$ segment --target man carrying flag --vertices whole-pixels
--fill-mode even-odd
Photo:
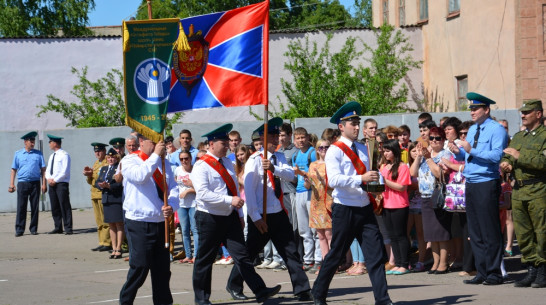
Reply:
[[[120,304],[133,304],[138,290],[146,280],[149,271],[151,270],[153,299],[153,304],[173,304],[169,283],[171,274],[170,265],[169,249],[164,247],[165,239],[165,218],[170,217],[178,207],[178,189],[169,162],[165,161],[165,173],[161,172],[161,159],[166,156],[164,141],[159,141],[157,144],[139,134],[140,151],[133,152],[122,160],[120,165],[122,169],[124,193],[123,208],[125,212],[125,222],[130,255],[129,268],[126,282],[123,286],[120,293]],[[168,201],[170,205],[163,206],[163,192],[169,192]],[[166,173],[167,189],[163,188],[163,177]]]
[[[193,285],[195,296],[195,304],[202,305],[212,304],[209,300],[211,293],[212,267],[220,244],[224,243],[233,259],[237,268],[240,272],[242,277],[256,296],[256,302],[261,303],[280,291],[280,285],[270,288],[266,287],[264,281],[255,271],[247,249],[244,242],[242,212],[243,201],[238,194],[237,180],[232,163],[226,156],[228,148],[228,134],[232,128],[232,124],[226,124],[204,135],[207,139],[209,144],[208,152],[196,162],[191,174],[191,178],[196,194],[197,210],[195,214],[196,223],[199,230],[199,247],[196,258],[193,273]]]
[[[309,281],[300,258],[287,212],[283,204],[283,192],[280,179],[291,180],[294,176],[294,170],[288,165],[283,153],[275,152],[279,139],[280,127],[283,123],[282,118],[276,117],[268,121],[267,149],[254,153],[245,164],[244,181],[248,214],[248,234],[246,244],[252,261],[271,239],[282,258],[286,263],[293,287],[293,291],[299,301],[307,301],[311,300]],[[235,300],[245,300],[246,296],[242,295],[243,287],[243,280],[238,269],[234,265],[228,280],[227,289]],[[267,193],[267,216],[265,221],[263,217],[263,181],[264,169],[268,174]],[[257,130],[262,141],[264,140],[264,125],[262,124]],[[264,153],[267,153],[267,158],[263,159]]]

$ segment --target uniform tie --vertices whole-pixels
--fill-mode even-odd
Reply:
[[[480,134],[480,125],[477,125],[477,129],[476,133],[474,137],[474,142],[472,148],[476,148],[478,143],[478,141]],[[469,156],[467,160],[467,162],[470,162],[473,158],[473,156]]]
[[[273,180],[274,185],[274,189],[275,195],[280,201],[282,193],[281,183],[279,177],[275,176],[274,177],[274,182]],[[274,155],[272,155],[271,160],[273,165],[277,165],[277,157]]]
[[[53,175],[54,163],[56,153],[54,153],[52,158],[50,170],[50,175]]]

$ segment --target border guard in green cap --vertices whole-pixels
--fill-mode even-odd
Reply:
[[[500,168],[507,173],[512,173],[516,179],[512,196],[512,209],[515,231],[518,237],[518,245],[522,254],[521,262],[528,265],[528,272],[525,278],[519,281],[515,282],[514,286],[540,288],[546,287],[546,147],[546,127],[542,124],[543,116],[543,109],[541,100],[531,100],[524,103],[520,109],[522,123],[526,129],[515,134],[508,148],[504,150],[505,154],[501,161]]]
[[[94,212],[95,220],[97,226],[98,240],[99,245],[91,250],[102,252],[112,250],[110,235],[110,229],[108,223],[104,222],[104,213],[102,201],[102,191],[96,187],[96,182],[99,176],[101,168],[108,165],[106,158],[106,148],[107,144],[96,142],[90,143],[93,148],[95,157],[97,159],[94,163],[92,168],[86,166],[83,171],[83,175],[86,176],[86,181],[92,187],[90,188],[91,194],[91,199]]]
[[[462,281],[466,284],[498,285],[503,283],[503,278],[500,267],[503,254],[503,242],[499,216],[498,216],[501,185],[499,170],[499,165],[503,154],[503,150],[507,145],[508,137],[504,127],[490,117],[490,105],[496,102],[476,92],[467,92],[467,98],[470,102],[469,106],[472,120],[475,124],[470,127],[465,141],[461,141],[457,144],[453,143],[448,144],[449,149],[458,161],[465,161],[463,174],[466,179],[465,185],[466,195],[466,213],[471,247],[474,254],[477,274],[473,279]]]
[[[237,179],[232,162],[226,157],[229,139],[228,134],[232,130],[233,124],[226,124],[202,136],[207,138],[209,145],[208,152],[196,162],[190,175],[196,194],[196,210],[195,217],[197,226],[199,230],[199,246],[193,270],[193,286],[195,297],[195,305],[208,305],[212,304],[209,300],[211,293],[212,269],[219,245],[224,242],[244,280],[256,296],[256,302],[261,303],[281,290],[280,284],[271,288],[267,288],[262,278],[256,273],[245,244],[242,225],[244,225],[242,209],[244,202],[239,196]]]
[[[120,137],[117,137],[110,140],[109,143],[119,155],[121,160],[126,154],[125,153],[125,139]]]
[[[277,117],[268,120],[267,148],[257,152],[250,156],[245,165],[244,183],[248,216],[248,233],[246,243],[252,262],[267,243],[271,240],[287,266],[293,288],[294,295],[301,301],[311,301],[309,280],[304,270],[287,212],[284,206],[283,197],[283,192],[280,179],[293,180],[295,174],[293,168],[288,165],[283,153],[274,151],[279,143],[280,128],[283,123],[282,118]],[[228,280],[227,288],[234,300],[243,300],[247,299],[243,292],[243,277],[235,265]],[[268,177],[266,196],[267,202],[266,209],[267,219],[263,220],[263,184],[264,170]],[[257,130],[261,141],[264,141],[264,123]],[[267,152],[267,158],[263,159],[263,154]]]
[[[45,177],[46,164],[42,152],[38,150],[34,149],[37,132],[33,131],[22,136],[21,139],[24,140],[24,148],[15,152],[11,167],[10,184],[8,190],[11,193],[17,191],[17,208],[15,230],[15,237],[23,236],[26,227],[27,209],[27,203],[30,199],[31,213],[31,219],[29,227],[30,233],[34,235],[38,234],[39,205],[40,189],[43,194],[47,191],[47,187]],[[17,175],[17,187],[15,187],[15,178]]]
[[[332,238],[330,250],[324,259],[321,269],[313,287],[312,293],[315,305],[325,305],[328,291],[331,281],[347,250],[355,237],[358,241],[366,258],[366,263],[376,304],[392,304],[388,291],[384,263],[388,260],[383,244],[383,240],[374,214],[372,196],[365,191],[365,184],[374,181],[379,181],[379,172],[370,170],[368,153],[366,146],[357,141],[360,128],[361,105],[356,102],[350,102],[343,105],[332,117],[330,122],[336,124],[342,135],[337,142],[332,143],[325,156],[326,169],[329,186],[333,188],[332,221]]]
[[[49,141],[49,146],[53,153],[49,158],[46,170],[46,177],[49,187],[49,193],[52,217],[54,222],[54,229],[47,234],[63,234],[63,222],[64,224],[64,231],[67,236],[73,234],[72,208],[70,203],[69,190],[71,160],[69,155],[66,151],[62,149],[62,137],[47,134]]]

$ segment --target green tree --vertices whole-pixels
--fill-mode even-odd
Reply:
[[[310,44],[306,37],[304,44],[300,39],[293,42],[288,45],[289,50],[284,54],[289,58],[285,66],[292,76],[292,81],[281,79],[282,91],[288,101],[280,106],[281,111],[273,114],[288,119],[292,119],[300,117],[326,117],[331,115],[343,104],[350,100],[357,100],[363,107],[363,115],[370,115],[398,112],[408,110],[405,105],[407,98],[408,89],[401,81],[410,69],[419,68],[422,63],[413,59],[409,53],[413,50],[412,46],[400,31],[396,31],[390,26],[383,26],[374,32],[377,40],[377,47],[373,48],[360,40],[352,37],[347,39],[341,51],[331,54],[329,45],[332,35],[328,35],[326,43],[319,50],[316,43]],[[362,65],[353,66],[352,62],[361,59],[368,60],[370,64],[367,68]],[[357,51],[356,42],[361,42],[365,51]]]
[[[90,35],[91,31],[85,27],[88,23],[88,14],[95,6],[94,0],[0,0],[0,36],[9,37],[20,37],[32,35],[37,36],[56,36],[61,29],[64,36]]]
[[[372,0],[355,0],[353,7],[355,10],[353,17],[349,24],[355,26],[372,27],[373,24],[372,19]]]

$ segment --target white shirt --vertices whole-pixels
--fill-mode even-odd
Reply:
[[[187,190],[192,188],[185,185],[184,182],[190,180],[190,173],[184,170],[183,166],[178,166],[174,172],[175,179],[178,185],[179,193],[180,194]],[[197,194],[193,193],[188,193],[184,198],[180,198],[179,204],[181,208],[191,208],[196,206],[195,199]]]
[[[197,210],[211,214],[221,216],[229,216],[235,208],[231,205],[233,196],[228,195],[228,189],[226,184],[223,179],[217,171],[202,160],[198,160],[195,164],[190,175],[196,194],[196,206]],[[235,171],[231,162],[228,158],[223,157],[222,160],[224,166],[233,180],[237,188],[237,194],[238,192],[238,185]],[[218,160],[219,158],[207,152],[208,155]],[[239,216],[243,218],[242,210],[239,210]]]
[[[359,186],[362,184],[361,175],[357,174],[356,170],[348,156],[339,148],[335,145],[331,145],[326,154],[325,159],[328,182],[329,186],[334,189],[332,195],[334,202],[348,206],[363,207],[369,204],[368,194]],[[358,142],[354,143],[358,152],[358,156],[363,162],[368,172],[370,170],[368,154],[366,146]],[[342,136],[338,139],[350,148],[353,142]]]
[[[254,222],[262,218],[261,214],[263,214],[263,176],[264,172],[262,166],[262,157],[260,152],[255,152],[248,160],[245,165],[244,185],[248,214]],[[273,174],[278,177],[289,181],[294,179],[294,171],[287,163],[284,153],[276,152],[274,154],[277,160]],[[282,208],[280,201],[275,195],[273,187],[274,182],[267,178],[267,190],[266,194],[267,198],[267,214],[276,213],[280,212]],[[268,159],[271,160],[272,154],[268,152]]]
[[[65,151],[59,148],[54,154],[50,155],[47,166],[45,175],[46,179],[53,179],[56,183],[60,183],[64,182],[68,183],[70,180],[70,168],[71,160],[69,154]],[[54,162],[53,169],[53,174],[49,173],[51,172],[52,161]],[[55,154],[55,159],[52,159]]]
[[[165,220],[162,210],[163,202],[162,198],[159,198],[155,182],[152,175],[157,168],[161,171],[161,157],[154,153],[144,162],[137,154],[130,154],[123,158],[120,164],[123,177],[124,195],[123,209],[125,210],[125,217],[131,220],[149,222],[161,222]],[[167,187],[169,191],[168,200],[168,204],[171,205],[175,212],[178,208],[179,195],[177,185],[174,179],[168,160],[165,160],[166,175]]]

